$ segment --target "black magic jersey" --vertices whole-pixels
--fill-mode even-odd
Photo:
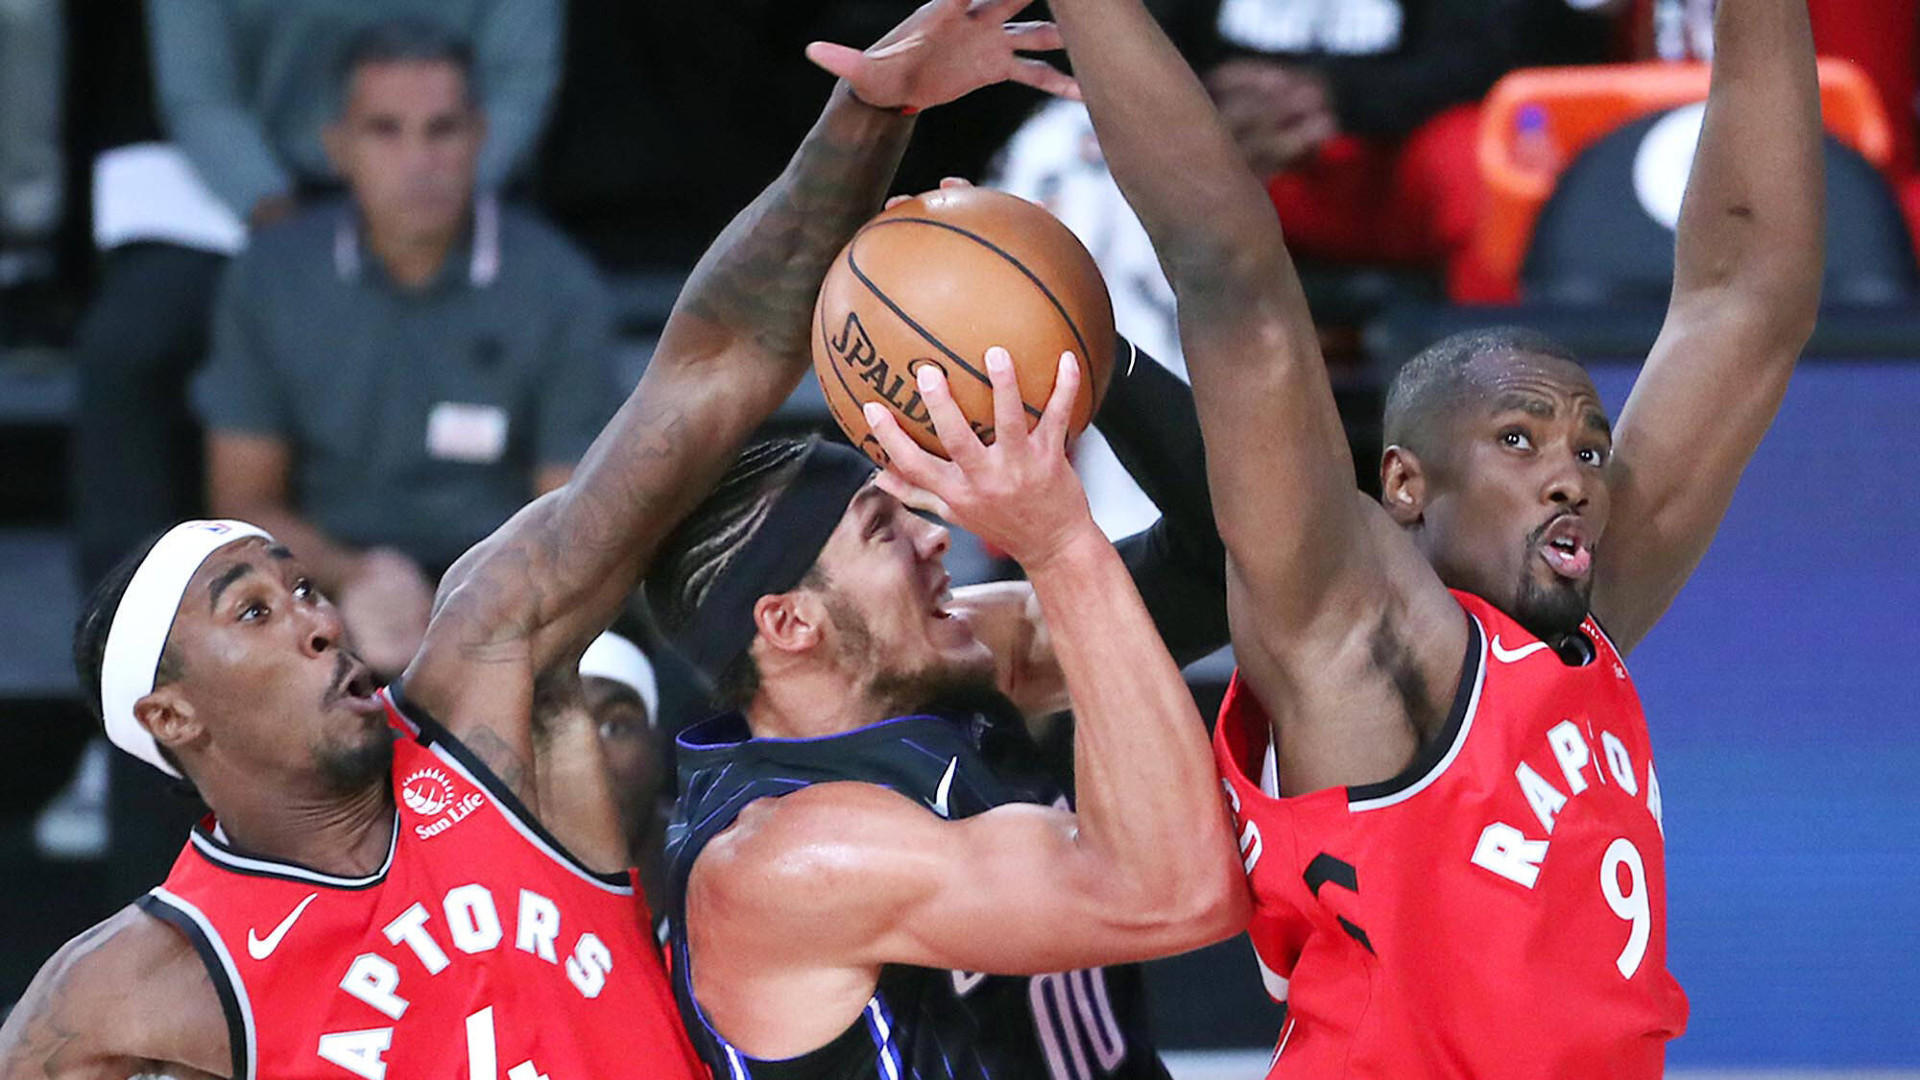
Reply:
[[[961,719],[932,715],[903,716],[834,736],[808,740],[750,739],[744,718],[735,712],[689,728],[678,740],[680,798],[668,834],[670,943],[674,990],[696,1048],[720,1080],[1166,1080],[1150,1038],[1141,971],[1134,965],[1032,976],[997,976],[887,964],[864,1013],[842,1034],[818,1050],[784,1061],[758,1061],[735,1049],[707,1024],[692,994],[685,923],[686,886],[699,852],[754,799],[785,795],[815,783],[856,780],[889,788],[948,818],[963,818],[1012,801],[1067,805],[1060,786],[1031,765],[1031,744],[1024,731],[974,715]]]

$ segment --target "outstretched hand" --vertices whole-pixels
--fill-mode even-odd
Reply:
[[[1033,0],[929,0],[865,52],[842,45],[816,41],[806,47],[806,56],[815,64],[847,82],[858,99],[872,106],[918,111],[955,100],[976,89],[1004,81],[1014,81],[1059,96],[1079,100],[1079,90],[1074,80],[1044,61],[1021,53],[1053,51],[1063,48],[1058,29],[1050,22],[1007,23],[1007,19],[1030,4]]]
[[[874,402],[863,406],[865,418],[890,460],[877,483],[906,504],[959,524],[1020,562],[1029,572],[1064,548],[1082,529],[1094,527],[1084,492],[1065,455],[1070,415],[1082,378],[1080,365],[1070,352],[1062,355],[1054,388],[1038,422],[1029,430],[1012,360],[1004,348],[989,348],[984,361],[994,390],[994,442],[984,446],[951,396],[943,371],[931,363],[919,366],[917,387],[949,461],[922,450],[901,428],[891,412]]]

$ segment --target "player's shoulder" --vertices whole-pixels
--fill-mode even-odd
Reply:
[[[28,1051],[49,1032],[66,1032],[70,1038],[69,1058],[94,1058],[104,1063],[122,1059],[176,1063],[169,1075],[199,1075],[191,1067],[205,1068],[208,1076],[225,1071],[231,1059],[224,1015],[215,988],[192,944],[176,930],[131,904],[66,943],[44,965],[8,1019],[6,1038],[0,1040],[0,1063]]]
[[[198,968],[199,959],[191,943],[177,931],[135,905],[129,905],[67,942],[47,963],[45,970],[69,990],[100,984],[124,990],[129,986],[140,986],[153,979],[163,977],[175,966],[184,963]]]
[[[750,861],[758,865],[779,865],[782,861],[829,849],[850,850],[868,846],[886,837],[891,822],[907,821],[916,824],[929,813],[904,796],[881,785],[857,781],[834,781],[813,784],[783,796],[758,798],[744,806],[730,827],[715,836],[700,857],[720,862]]]
[[[716,835],[697,856],[689,886],[689,898],[750,906],[761,901],[778,906],[806,908],[794,898],[813,895],[825,903],[849,896],[849,889],[896,870],[921,829],[943,825],[940,819],[904,796],[879,785],[851,780],[814,784],[784,796],[759,798],[746,805],[728,828]]]

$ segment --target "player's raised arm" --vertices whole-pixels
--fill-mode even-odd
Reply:
[[[1466,648],[1466,621],[1400,528],[1356,490],[1351,457],[1306,302],[1273,210],[1194,75],[1139,0],[1059,0],[1052,5],[1110,170],[1149,234],[1178,299],[1180,329],[1205,439],[1214,510],[1228,556],[1228,599],[1238,663],[1278,723],[1292,724],[1281,772],[1291,791],[1384,779],[1406,765],[1420,736],[1443,716]]]
[[[528,721],[535,678],[570,662],[607,623],[641,576],[657,544],[720,474],[747,434],[789,394],[808,364],[806,337],[814,297],[831,258],[879,204],[912,128],[906,113],[952,100],[980,86],[1011,78],[1061,90],[1072,85],[1056,72],[1051,81],[1028,66],[1017,50],[1054,47],[1050,25],[1004,23],[1024,3],[931,0],[865,53],[816,44],[809,55],[842,76],[823,114],[779,178],[734,219],[699,262],[677,302],[645,377],[562,489],[536,501],[456,563],[442,583],[427,641],[404,677],[405,695],[454,730],[510,784],[526,794],[531,750]]]
[[[986,360],[995,388],[997,441],[988,449],[974,437],[934,368],[926,368],[919,387],[952,463],[921,452],[883,410],[868,408],[868,419],[893,463],[880,485],[911,504],[933,507],[1011,553],[1026,570],[1053,636],[1053,648],[1076,709],[1075,812],[1029,805],[1004,805],[958,822],[945,822],[893,792],[863,784],[824,785],[786,797],[762,828],[747,827],[727,843],[763,872],[729,875],[721,841],[695,881],[726,882],[734,904],[770,903],[801,913],[821,910],[793,892],[819,888],[837,916],[798,941],[771,921],[767,932],[806,955],[852,966],[895,963],[1020,975],[1126,961],[1197,947],[1237,931],[1246,917],[1247,899],[1232,831],[1195,705],[1112,546],[1095,526],[1064,453],[1067,418],[1078,384],[1076,363],[1063,362],[1052,399],[1033,431],[1027,434],[1009,359],[995,350]],[[765,860],[752,856],[755,846],[789,855]]]
[[[1181,333],[1207,442],[1217,515],[1236,573],[1264,592],[1267,579],[1284,576],[1282,620],[1311,614],[1361,529],[1351,459],[1307,306],[1271,205],[1192,72],[1138,0],[1065,0],[1055,11],[1110,170],[1147,230],[1178,299]]]
[[[1620,417],[1615,436],[1612,522],[1598,551],[1593,607],[1617,645],[1630,649],[1654,625],[1704,554],[1731,499],[1740,475],[1773,418],[1817,316],[1823,266],[1824,169],[1817,80],[1806,0],[1721,0],[1716,16],[1713,73],[1707,111],[1678,225],[1674,290],[1664,327]]]

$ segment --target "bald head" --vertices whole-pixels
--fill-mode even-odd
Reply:
[[[1502,359],[1537,358],[1581,367],[1573,353],[1547,336],[1525,328],[1511,326],[1457,333],[1434,344],[1403,364],[1388,389],[1384,423],[1385,444],[1403,447],[1422,457],[1434,460],[1445,452],[1449,424],[1465,406],[1477,401],[1494,386],[1490,365]]]

